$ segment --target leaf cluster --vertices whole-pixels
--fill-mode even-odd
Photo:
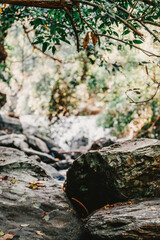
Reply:
[[[87,47],[88,43],[84,46],[84,40],[86,33],[91,32],[97,39],[94,45],[96,44],[97,40],[100,46],[100,38],[103,36],[112,40],[130,45],[132,48],[144,42],[146,36],[142,34],[141,29],[144,29],[148,34],[152,36],[154,42],[160,42],[157,31],[154,27],[160,27],[160,23],[159,19],[160,15],[160,5],[159,1],[149,1],[145,0],[141,1],[121,0],[122,1],[104,0],[95,1],[91,0],[86,1],[82,0],[72,0],[73,5],[72,8],[61,5],[60,9],[50,9],[29,7],[17,6],[4,6],[0,15],[0,22],[1,20],[0,28],[3,35],[11,26],[15,22],[21,22],[24,26],[26,23],[26,19],[29,23],[31,29],[35,31],[35,38],[33,44],[42,44],[42,51],[51,50],[53,54],[54,54],[58,46],[63,42],[70,44],[72,37],[76,42],[78,51]],[[115,26],[122,26],[120,35],[116,30]],[[150,52],[143,51],[147,54]],[[20,2],[23,6],[23,1]]]

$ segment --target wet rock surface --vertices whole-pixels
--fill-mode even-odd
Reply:
[[[30,239],[36,240],[40,239],[51,240],[78,240],[80,237],[82,232],[81,227],[81,223],[62,189],[57,181],[52,178],[52,171],[49,170],[49,165],[38,162],[36,156],[29,157],[21,151],[12,148],[0,147],[0,230],[6,233],[14,234],[15,235],[14,239],[20,240],[25,239],[25,240]]]
[[[152,139],[137,139],[115,144],[109,147],[104,148],[98,151],[91,151],[78,158],[69,169],[67,173],[66,188],[67,194],[70,199],[75,198],[82,202],[87,208],[91,212],[109,203],[113,203],[117,202],[126,201],[133,198],[137,199],[145,197],[156,197],[160,196],[160,141]],[[81,210],[78,206],[78,211],[81,212]]]
[[[130,205],[112,207],[109,209],[101,209],[97,211],[87,219],[87,223],[85,225],[86,232],[88,235],[88,239],[95,240],[121,240],[125,239],[129,240],[134,239],[132,240],[142,239],[140,240],[147,239],[153,239],[160,240],[160,198],[153,200],[147,201],[145,200],[139,203],[135,203]]]

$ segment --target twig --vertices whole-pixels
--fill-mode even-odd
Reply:
[[[148,27],[144,24],[145,22],[138,19],[140,18],[136,18],[132,13],[131,15],[126,9],[122,7],[117,4],[116,3],[116,7],[120,10],[124,12],[132,17],[132,19],[127,20],[129,21],[133,20],[139,22],[146,30],[147,31],[153,36],[160,42],[160,40]],[[160,26],[159,24],[155,23],[153,24],[152,25]],[[114,1],[113,0],[109,0],[109,2],[114,3]],[[158,3],[154,8],[156,7],[156,9],[159,5]],[[151,24],[151,21],[148,22]]]
[[[144,23],[156,26],[160,27],[160,23],[152,22],[148,20],[144,20],[143,23]]]
[[[86,23],[87,26],[91,29],[94,34],[94,35],[98,37],[98,41],[100,46],[100,41],[99,37],[97,35],[97,31],[88,23],[88,20],[87,22],[83,16],[82,18],[81,9],[80,11],[80,6],[81,5],[77,4],[78,11],[82,22]]]
[[[156,3],[154,1],[146,0],[139,0],[142,2],[147,4],[151,6],[154,6]]]
[[[85,210],[87,214],[88,216],[89,214],[88,209],[83,205],[85,204],[83,204],[78,200],[75,198],[73,198],[71,199],[79,203]]]
[[[152,57],[150,56],[160,57],[160,55],[155,54],[151,52],[141,48],[135,45],[125,41],[121,39],[116,38],[109,35],[101,34],[97,34],[98,36],[102,36],[112,39],[116,41],[118,41],[125,44],[133,47],[137,49],[142,51],[142,52],[148,56],[149,56]]]
[[[116,18],[129,28],[138,35],[141,36],[143,36],[143,34],[136,29],[125,20],[119,16],[117,14],[113,13],[114,17],[113,18],[115,17]],[[79,3],[95,7],[99,8],[99,9],[107,14],[108,14],[107,10],[102,6],[95,3],[90,2],[86,1],[76,0],[73,2],[78,3]]]
[[[33,49],[35,49],[39,51],[45,55],[45,56],[50,58],[55,61],[58,61],[59,63],[63,63],[61,62],[63,61],[57,58],[54,58],[54,57],[44,52],[39,48],[33,44],[31,40],[28,32],[26,27],[23,25],[23,28],[26,35],[28,39],[30,44],[32,45]]]
[[[129,89],[125,92],[128,98],[131,102],[131,103],[140,104],[146,103],[153,99],[156,95],[159,89],[160,85],[160,83],[156,83],[158,84],[155,92],[149,99],[141,101],[134,101],[128,94],[128,92],[132,92],[135,90],[133,89]]]
[[[130,12],[128,17],[126,21],[128,21],[136,6],[138,2],[137,0],[134,4],[132,9],[131,12]]]
[[[137,21],[140,22],[143,27],[154,37],[155,37],[158,42],[160,42],[160,40],[153,31],[150,30],[144,23],[139,20]]]

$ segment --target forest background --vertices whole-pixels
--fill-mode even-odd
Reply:
[[[7,95],[7,102],[3,108],[6,112],[16,115],[31,114],[47,115],[49,119],[56,117],[75,115],[86,115],[99,114],[98,124],[106,128],[111,128],[113,134],[119,137],[129,136],[132,137],[136,136],[143,137],[160,138],[160,95],[159,91],[160,77],[160,42],[159,38],[160,34],[159,30],[160,24],[160,4],[156,1],[114,1],[99,1],[95,7],[93,1],[87,1],[91,4],[84,7],[82,2],[82,11],[76,6],[71,9],[50,9],[19,6],[13,6],[1,4],[0,10],[1,26],[1,52],[5,55],[0,64],[0,89],[2,93]],[[119,10],[119,6],[129,12],[129,15]],[[117,16],[124,19],[130,26],[126,25]],[[79,29],[77,39],[77,33],[75,27]],[[8,3],[10,1],[0,1]]]

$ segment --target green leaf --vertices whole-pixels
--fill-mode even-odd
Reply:
[[[113,30],[113,34],[117,36],[118,37],[119,37],[118,33],[114,31]]]
[[[130,31],[131,30],[127,29],[123,32],[123,35],[126,35],[130,33]]]
[[[144,42],[140,40],[139,40],[133,40],[133,43],[138,44],[140,44]]]
[[[45,52],[47,50],[48,44],[47,42],[44,42],[42,46],[42,51]]]
[[[56,49],[56,47],[54,45],[52,48],[52,53],[54,56]]]

